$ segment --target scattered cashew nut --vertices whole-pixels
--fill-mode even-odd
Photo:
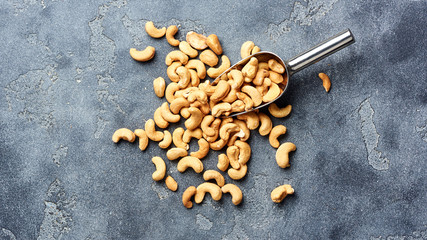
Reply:
[[[168,42],[171,46],[178,46],[180,43],[180,41],[174,38],[174,36],[178,31],[178,27],[176,25],[172,25],[168,27],[166,31],[166,38]]]
[[[208,192],[209,192],[213,200],[218,201],[220,200],[222,196],[222,192],[220,187],[217,185],[213,183],[208,182],[204,182],[197,187],[197,191],[194,198],[195,202],[199,204],[200,203],[202,202],[207,191]]]
[[[187,33],[186,37],[186,41],[194,48],[198,50],[203,50],[208,47],[208,46],[206,42],[207,37],[201,34],[196,33],[196,32],[191,31]]]
[[[186,171],[186,169],[190,167],[197,173],[199,173],[203,171],[203,163],[198,158],[191,156],[188,156],[184,157],[178,162],[177,167],[178,171],[182,173],[182,172]]]
[[[269,135],[269,141],[271,146],[275,148],[277,148],[281,145],[280,144],[277,138],[281,135],[285,134],[287,129],[286,128],[286,127],[282,125],[281,125],[274,126]]]
[[[252,41],[248,41],[244,42],[241,46],[240,55],[241,53],[241,58],[243,59],[251,55],[251,52],[255,45]]]
[[[226,55],[222,55],[221,59],[222,63],[221,64],[218,68],[214,68],[212,67],[207,70],[207,72],[208,76],[214,79],[220,75],[222,73],[229,68],[230,68],[231,64],[229,59]]]
[[[280,168],[285,168],[290,166],[289,161],[289,152],[297,150],[296,149],[296,145],[290,142],[285,142],[287,143],[284,143],[277,149],[276,154],[276,161]]]
[[[153,85],[154,91],[156,95],[157,96],[161,98],[164,96],[165,92],[166,85],[165,80],[161,77],[159,77],[154,80],[153,81]]]
[[[229,165],[229,160],[226,154],[220,154],[219,156],[218,154],[218,159],[217,168],[222,171],[225,172],[227,169]]]
[[[148,21],[145,25],[145,29],[148,34],[149,35],[154,38],[159,38],[163,37],[166,33],[166,27],[159,29],[155,27],[153,22],[152,21]]]
[[[239,169],[237,170],[233,168],[230,168],[228,171],[228,176],[234,180],[239,180],[243,178],[246,175],[247,171],[247,165],[241,165]]]
[[[116,130],[113,135],[112,137],[112,141],[116,143],[120,141],[122,139],[130,142],[134,142],[135,138],[135,134],[130,130],[125,128],[121,128],[117,130]]]
[[[212,67],[216,65],[217,64],[219,59],[218,58],[216,54],[211,50],[207,49],[202,52],[199,57],[202,62]]]
[[[139,51],[134,48],[130,48],[129,52],[131,56],[134,60],[143,62],[151,60],[154,57],[155,53],[155,48],[151,46],[149,46],[144,49],[145,50]]]
[[[182,127],[179,127],[175,129],[173,133],[173,142],[176,147],[185,149],[186,150],[190,149],[189,148],[189,145],[183,141],[183,135],[185,131]]]
[[[221,55],[223,51],[221,45],[217,36],[218,35],[212,34],[206,38],[206,43],[209,47],[213,51],[218,55]]]
[[[193,204],[191,201],[192,196],[196,194],[197,190],[195,186],[189,186],[184,192],[182,196],[182,201],[183,205],[187,208],[192,208]]]
[[[168,159],[172,161],[178,159],[178,158],[187,156],[188,154],[187,150],[182,148],[176,147],[177,148],[172,148],[167,151],[166,155]]]
[[[261,124],[259,128],[259,132],[261,136],[265,136],[269,134],[273,127],[273,126],[272,122],[269,116],[263,113],[259,113],[258,116]]]
[[[208,170],[204,172],[203,177],[205,181],[207,181],[213,179],[214,179],[219,187],[220,187],[224,186],[225,182],[225,180],[223,176],[217,171],[213,170]]]
[[[174,50],[176,51],[172,51],[166,56],[165,61],[166,65],[170,66],[174,61],[178,61],[182,64],[184,65],[187,64],[188,60],[188,56],[184,53],[178,50]]]
[[[156,156],[152,158],[152,162],[154,163],[156,167],[156,171],[154,173],[153,171],[152,177],[154,181],[158,181],[162,180],[165,176],[166,172],[166,166],[164,160],[161,158]]]
[[[242,192],[239,187],[234,184],[227,184],[223,186],[222,185],[221,189],[223,193],[230,193],[230,194],[232,197],[232,203],[235,205],[239,205],[241,202],[243,198],[243,196]]]
[[[186,120],[184,124],[187,129],[192,130],[198,127],[203,119],[203,114],[198,108],[194,107],[191,107],[187,110],[190,112],[191,116]]]
[[[147,148],[149,140],[146,133],[143,129],[136,129],[134,132],[137,137],[138,135],[139,141],[139,148],[142,152],[143,151]]]
[[[289,115],[292,109],[292,107],[291,105],[287,105],[287,106],[283,108],[279,108],[275,103],[273,103],[269,105],[268,109],[271,115],[277,118],[281,118],[285,117]]]
[[[330,78],[324,73],[320,73],[318,74],[319,78],[323,81],[323,86],[326,92],[329,92],[331,85]]]
[[[145,124],[145,131],[149,139],[153,141],[160,141],[163,139],[164,135],[162,132],[158,131],[156,131],[155,127],[155,123],[153,119],[149,119]]]
[[[274,189],[271,193],[271,198],[273,202],[278,203],[282,202],[285,197],[289,194],[293,194],[294,193],[294,189],[289,184],[285,184],[285,185],[278,186],[278,187]]]
[[[203,138],[202,138],[198,140],[199,150],[196,152],[192,152],[191,151],[190,156],[197,157],[198,159],[202,159],[203,158],[208,154],[209,150],[209,143]]]
[[[190,57],[193,58],[197,57],[198,53],[198,51],[194,49],[193,49],[189,43],[185,41],[181,41],[179,44],[179,49]]]
[[[159,142],[159,147],[163,149],[165,149],[169,147],[172,142],[172,136],[170,132],[166,130],[164,132],[164,136],[163,140]]]
[[[175,179],[170,176],[167,176],[165,180],[165,183],[169,190],[170,189],[172,191],[176,191],[178,187],[178,184]]]

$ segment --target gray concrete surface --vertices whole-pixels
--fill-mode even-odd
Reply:
[[[125,1],[3,0],[0,7],[0,239],[329,239],[427,239],[426,165],[427,155],[426,1],[344,1],[340,0],[296,1],[226,1],[210,3],[206,1]],[[166,78],[164,57],[173,48],[163,39],[157,40],[149,38],[142,27],[148,19],[160,25],[180,24],[179,39],[191,30],[219,36],[225,52],[234,63],[238,60],[240,45],[247,40],[253,40],[261,49],[275,52],[284,58],[289,58],[346,28],[351,28],[357,40],[355,44],[294,76],[284,102],[293,105],[292,115],[285,119],[273,119],[275,124],[283,123],[289,131],[280,141],[294,141],[298,149],[292,157],[292,167],[281,170],[274,162],[275,151],[264,137],[253,131],[250,141],[253,151],[248,174],[242,181],[236,182],[245,195],[241,206],[233,206],[228,195],[217,203],[209,198],[189,211],[181,205],[181,194],[187,186],[202,183],[202,177],[192,172],[182,174],[176,171],[176,162],[167,162],[169,173],[179,181],[178,192],[167,191],[163,183],[153,182],[151,157],[155,155],[165,156],[165,152],[151,142],[146,152],[140,152],[135,143],[112,144],[111,135],[119,127],[140,128],[164,100],[156,98],[152,90],[152,80],[160,75]],[[144,48],[147,44],[155,46],[158,51],[153,61],[143,64],[133,61],[127,52],[130,47]],[[273,203],[268,196],[273,188],[283,183],[292,183],[296,193],[280,204]],[[332,90],[326,94],[316,74],[323,71],[332,78]],[[211,153],[204,163],[206,169],[216,169],[216,154]]]

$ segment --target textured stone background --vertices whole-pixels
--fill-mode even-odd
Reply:
[[[163,1],[123,1],[2,0],[0,8],[0,239],[139,239],[148,238],[277,239],[290,238],[427,239],[426,159],[427,151],[426,1],[383,0],[379,1],[306,0],[294,1],[225,1],[218,3]],[[152,80],[160,75],[166,78],[164,57],[172,49],[164,39],[158,40],[149,38],[142,28],[148,19],[159,25],[180,24],[180,39],[190,30],[217,34],[232,62],[238,61],[240,45],[247,40],[253,40],[261,49],[275,52],[286,59],[349,27],[354,32],[357,43],[294,76],[285,102],[294,106],[291,116],[285,119],[274,119],[275,124],[284,123],[289,131],[280,141],[294,141],[298,149],[292,157],[292,168],[280,169],[275,163],[273,150],[266,139],[254,131],[250,140],[253,150],[248,176],[238,183],[244,194],[244,202],[236,208],[227,194],[219,203],[208,199],[188,211],[180,202],[182,191],[191,184],[200,184],[203,180],[200,175],[190,172],[182,174],[176,171],[174,162],[167,162],[169,172],[181,185],[176,193],[168,191],[162,183],[154,183],[150,177],[154,167],[150,160],[153,155],[165,156],[165,152],[151,142],[146,152],[140,152],[135,143],[112,144],[111,136],[115,129],[122,127],[134,129],[142,126],[164,100],[156,98],[152,90]],[[143,64],[133,61],[127,52],[130,47],[144,48],[147,44],[156,46],[157,54],[153,61]],[[290,182],[297,192],[280,204],[272,203],[268,194],[275,186]],[[332,91],[326,94],[316,74],[325,71],[332,79]],[[206,169],[215,169],[217,154],[212,154],[204,161]]]

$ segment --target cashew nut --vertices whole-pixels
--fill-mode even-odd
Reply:
[[[160,141],[163,139],[164,135],[162,132],[158,131],[156,131],[155,127],[155,123],[153,119],[150,119],[146,121],[145,126],[145,131],[149,139],[153,141]]]
[[[241,71],[234,69],[229,72],[229,74],[230,76],[233,81],[232,85],[231,83],[231,88],[233,89],[237,89],[241,87],[243,85],[244,81],[243,73]]]
[[[209,142],[213,142],[218,138],[219,134],[219,130],[221,122],[221,119],[217,118],[219,119],[215,119],[210,125],[210,127],[213,131],[213,135],[212,136],[208,136],[205,134],[204,133],[204,138]]]
[[[278,187],[274,189],[271,193],[271,198],[273,202],[278,203],[282,202],[285,197],[289,194],[293,194],[294,193],[294,189],[289,184],[285,184],[285,185],[278,186]]]
[[[159,38],[163,37],[166,33],[166,27],[159,29],[155,27],[153,22],[152,21],[148,21],[145,25],[145,29],[149,36],[153,37],[154,38]]]
[[[217,36],[218,35],[212,34],[208,36],[206,40],[206,43],[209,47],[213,51],[218,55],[221,55],[223,51],[221,45]]]
[[[229,165],[229,160],[226,154],[220,154],[219,156],[218,154],[218,159],[217,168],[222,171],[225,172],[227,169]]]
[[[228,171],[228,176],[234,180],[239,180],[243,178],[246,175],[247,171],[247,165],[244,165],[240,164],[240,168],[237,170],[233,168],[230,168]]]
[[[122,139],[130,142],[134,142],[135,138],[135,134],[130,130],[125,128],[121,128],[117,130],[116,130],[113,135],[112,137],[112,141],[115,143],[119,142]]]
[[[170,132],[166,130],[164,132],[164,136],[163,140],[159,142],[159,147],[163,149],[165,149],[169,147],[172,142],[172,136]]]
[[[170,111],[169,106],[167,102],[164,102],[161,106],[161,116],[162,116],[164,120],[174,123],[179,121],[180,119],[180,115],[176,114],[174,114]]]
[[[240,152],[239,148],[236,146],[229,146],[226,151],[229,162],[232,168],[237,169],[239,169],[240,168],[240,164],[238,160]]]
[[[251,148],[249,144],[243,141],[239,140],[237,140],[234,144],[235,146],[239,148],[239,155],[238,160],[241,166],[242,165],[246,165],[246,164],[249,160],[251,156]]]
[[[279,166],[279,167],[283,168],[290,167],[289,160],[289,152],[297,150],[296,149],[296,145],[290,142],[286,142],[286,143],[281,144],[279,148],[277,149],[276,154],[276,161]]]
[[[176,69],[176,72],[179,77],[178,87],[182,88],[186,88],[189,84],[191,80],[191,76],[189,71],[186,67],[182,66],[181,66]]]
[[[273,103],[269,105],[268,109],[271,115],[277,118],[281,118],[285,117],[289,115],[292,109],[292,107],[291,105],[287,105],[287,106],[283,108],[279,108],[275,103]]]
[[[136,129],[134,132],[137,137],[138,135],[139,141],[139,148],[142,152],[143,151],[147,148],[149,140],[148,139],[146,132],[142,129]]]
[[[254,112],[250,112],[240,115],[237,116],[237,119],[245,121],[247,126],[250,130],[254,130],[255,129],[259,126],[259,119],[258,115]]]
[[[209,143],[203,138],[202,138],[198,140],[199,150],[196,152],[192,152],[191,151],[190,156],[197,157],[198,159],[202,159],[208,154],[209,150]]]
[[[197,100],[201,102],[203,104],[207,103],[207,96],[205,92],[201,90],[197,90],[192,92],[191,92],[188,97],[188,101],[192,103],[196,101]]]
[[[155,124],[160,128],[167,128],[169,126],[169,122],[163,119],[163,117],[161,115],[161,107],[159,107],[159,109],[158,107],[154,113],[154,118],[153,116]]]
[[[222,196],[222,192],[220,187],[217,185],[213,183],[208,182],[204,182],[197,187],[197,191],[194,198],[195,202],[199,204],[200,203],[202,202],[207,191],[208,192],[209,192],[213,200],[218,201],[220,200]]]
[[[269,116],[263,113],[259,113],[258,116],[261,123],[260,127],[259,128],[259,132],[261,136],[263,136],[268,135],[273,127],[272,121],[271,120]]]
[[[172,64],[172,62],[177,61],[184,65],[187,64],[188,60],[188,56],[182,52],[178,50],[173,50],[175,51],[172,51],[166,56],[165,61],[166,65],[168,65],[168,66]]]
[[[254,79],[253,80],[253,84],[259,86],[263,84],[265,78],[269,77],[269,71],[265,69],[258,68],[258,70],[256,74]]]
[[[243,136],[237,136],[243,141],[247,141],[249,139],[250,135],[250,130],[247,126],[245,121],[240,120],[236,119],[234,119],[233,122],[234,123],[238,125],[240,129],[243,133]],[[237,135],[239,135],[238,133]]]
[[[198,53],[198,51],[192,48],[190,44],[189,43],[185,41],[181,41],[179,44],[179,49],[190,57],[193,58],[197,57]]]
[[[191,81],[191,86],[198,86],[200,83],[200,78],[198,76],[196,71],[192,69],[189,69]]]
[[[221,60],[222,61],[220,66],[217,68],[210,67],[207,71],[208,76],[214,79],[229,68],[230,68],[231,64],[229,59],[226,55],[222,55]]]
[[[191,107],[187,110],[189,111],[191,115],[184,123],[186,128],[192,130],[198,127],[200,124],[203,118],[203,114],[198,108],[194,107]]]
[[[238,125],[234,123],[228,123],[220,127],[220,131],[219,135],[221,139],[223,139],[227,141],[232,133],[240,131],[240,129]]]
[[[241,203],[243,196],[242,192],[239,187],[234,184],[227,184],[223,186],[222,187],[221,189],[224,194],[229,192],[232,197],[232,202],[234,205],[238,205]]]
[[[178,183],[170,176],[167,176],[165,180],[165,183],[169,190],[170,189],[172,191],[176,191],[178,187]]]
[[[234,101],[231,105],[231,112],[241,112],[245,110],[245,103],[241,100],[238,100]],[[251,100],[250,99],[246,94],[244,94],[251,102],[253,105],[253,101]],[[236,93],[236,97],[238,94],[239,93]]]
[[[280,94],[281,93],[280,89],[278,85],[274,83],[272,83],[267,93],[262,97],[262,101],[264,102],[268,102],[272,101],[277,98]]]
[[[261,95],[255,87],[246,85],[248,86],[243,86],[241,90],[242,92],[247,94],[248,95],[249,95],[253,102],[255,107],[259,106],[262,102],[263,100]]]
[[[189,145],[183,141],[183,135],[185,131],[183,128],[179,127],[175,129],[173,133],[173,142],[176,147],[186,149],[184,150],[188,150],[189,149]]]
[[[216,86],[214,86],[210,85],[210,84],[209,80],[207,80],[203,83],[202,83],[198,86],[200,90],[203,90],[208,96],[212,96],[216,89]]]
[[[196,102],[190,104],[190,107],[195,107],[199,109],[203,114],[209,114],[210,112],[210,108],[208,103],[204,103],[204,104],[197,100],[198,101],[194,101]]]
[[[270,69],[275,72],[281,74],[283,74],[285,70],[284,66],[278,62],[274,59],[270,59],[269,61],[268,59],[268,63],[269,69]]]
[[[254,44],[252,41],[248,41],[244,42],[241,46],[241,51],[240,49],[241,57],[243,59],[251,55],[251,52],[255,45]]]
[[[216,104],[212,109],[212,114],[214,117],[218,117],[222,115],[222,114],[226,112],[231,111],[231,104],[227,103],[218,103],[220,104]]]
[[[201,128],[203,132],[204,133],[208,136],[213,136],[215,135],[215,131],[214,129],[210,127],[210,124],[216,119],[211,115],[206,115],[203,119],[201,123]]]
[[[199,128],[195,128],[197,129],[189,130],[190,129],[185,130],[183,137],[183,141],[187,143],[189,143],[190,142],[192,138],[201,139],[203,135],[203,133],[201,129]]]
[[[152,162],[155,164],[156,170],[157,171],[153,172],[152,177],[154,181],[158,181],[162,180],[165,176],[166,172],[166,166],[164,160],[161,158],[157,156],[152,158]]]
[[[196,59],[192,59],[188,61],[188,62],[185,66],[186,68],[191,69],[195,69],[197,72],[197,74],[200,79],[204,79],[206,76],[206,68],[203,62],[199,60]]]
[[[207,49],[202,52],[199,57],[202,62],[212,67],[216,65],[217,64],[219,60],[216,54],[211,50]]]
[[[256,57],[252,57],[249,61],[249,62],[245,64],[245,65],[242,69],[243,78],[244,77],[246,77],[250,79],[256,78],[255,77],[257,73],[258,67],[258,60]]]
[[[151,60],[154,57],[155,53],[155,48],[151,46],[149,46],[144,49],[145,50],[139,51],[134,48],[131,48],[129,52],[132,58],[137,61],[141,61],[143,62]]]
[[[285,134],[287,129],[286,128],[286,127],[282,125],[278,125],[274,127],[273,128],[269,135],[269,141],[271,146],[275,148],[278,148],[280,144],[277,138],[281,135]]]
[[[178,46],[180,43],[180,41],[174,38],[174,36],[178,31],[178,27],[176,25],[172,25],[168,27],[166,31],[166,38],[168,42],[171,46]]]
[[[167,151],[166,155],[169,160],[175,160],[181,157],[184,157],[188,155],[188,153],[186,149],[181,148],[177,147],[178,148],[172,148]]]
[[[202,50],[208,47],[207,43],[206,42],[206,36],[191,31],[187,33],[186,37],[186,41],[194,48],[198,50]]]
[[[196,194],[197,190],[195,186],[189,186],[184,192],[182,196],[182,201],[183,205],[187,208],[192,208],[193,204],[191,201],[191,197]]]
[[[326,92],[329,92],[331,85],[330,78],[324,73],[320,73],[318,74],[319,78],[323,81],[323,86]]]
[[[170,107],[171,112],[175,114],[178,114],[182,108],[189,107],[190,105],[189,101],[186,99],[182,97],[177,97],[179,98],[176,98],[171,102]]]
[[[185,107],[181,109],[180,112],[181,116],[187,119],[189,118],[191,114],[190,113],[188,110],[188,107]]]
[[[220,80],[217,85],[217,87],[215,91],[211,97],[210,96],[210,101],[217,102],[218,102],[224,98],[226,97],[229,92],[231,88],[231,87],[228,83],[228,82],[224,80]]]
[[[227,143],[227,141],[223,139],[219,139],[219,140],[215,142],[211,142],[210,144],[210,148],[213,150],[218,151],[222,149]]]
[[[170,104],[175,98],[175,92],[179,90],[178,83],[174,82],[170,82],[166,88],[165,95],[166,99]]]
[[[168,66],[167,70],[167,74],[169,78],[172,82],[177,82],[179,81],[179,77],[176,71],[178,67],[182,66],[183,65],[179,62],[174,62],[169,66]]]
[[[186,169],[190,167],[197,173],[199,173],[203,171],[203,163],[198,158],[190,156],[185,156],[187,157],[184,157],[178,162],[177,167],[178,171],[182,173],[182,172],[186,171]]]
[[[269,70],[269,67],[267,62],[259,62],[258,67],[258,69],[262,69]]]
[[[269,77],[271,80],[272,81],[277,84],[282,83],[284,79],[282,75],[278,73],[277,73],[274,71],[269,71]]]
[[[210,181],[208,180],[214,179],[219,187],[220,187],[224,186],[225,182],[225,180],[224,178],[218,171],[214,170],[208,170],[204,172],[203,177],[205,181]]]
[[[161,77],[159,77],[153,80],[153,85],[154,91],[156,95],[157,96],[161,98],[164,96],[166,85],[165,80]]]
[[[251,51],[251,55],[252,55],[261,51],[260,47],[256,46],[254,46],[254,47]]]

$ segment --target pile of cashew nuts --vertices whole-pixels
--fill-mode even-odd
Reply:
[[[169,52],[164,60],[167,66],[166,74],[171,81],[168,85],[163,77],[154,78],[153,85],[155,96],[167,99],[154,113],[153,119],[146,120],[144,129],[129,130],[125,128],[117,129],[111,139],[116,143],[122,140],[134,142],[138,136],[140,150],[145,151],[150,140],[158,143],[159,147],[166,150],[166,158],[172,161],[178,160],[177,169],[181,174],[190,168],[197,173],[201,173],[205,182],[196,187],[192,186],[187,187],[182,196],[182,203],[187,208],[192,208],[193,204],[191,200],[194,195],[194,202],[201,203],[208,191],[213,200],[218,201],[222,198],[222,194],[229,193],[232,198],[232,204],[239,205],[243,198],[243,193],[237,185],[230,183],[226,184],[222,172],[226,172],[231,179],[238,180],[244,178],[248,170],[247,164],[251,157],[251,147],[247,142],[252,130],[258,129],[260,135],[267,136],[272,147],[277,148],[276,161],[279,167],[286,168],[290,166],[289,153],[296,150],[296,146],[290,142],[280,144],[278,137],[286,133],[286,127],[282,125],[274,126],[268,115],[257,110],[233,118],[227,116],[232,113],[249,110],[274,99],[282,93],[277,84],[286,83],[287,78],[283,77],[284,67],[272,58],[266,62],[260,62],[253,56],[241,70],[235,69],[223,74],[230,66],[230,61],[223,51],[217,36],[213,34],[206,36],[193,32],[186,33],[186,41],[180,41],[174,38],[179,28],[174,25],[157,29],[151,21],[146,23],[145,30],[152,38],[160,38],[165,35],[169,44],[180,49]],[[166,187],[175,192],[178,188],[177,180],[166,174],[167,168],[164,159],[156,155],[151,159],[156,168],[152,175],[153,181],[165,181]],[[218,155],[217,170],[204,170],[202,159],[206,157],[210,150],[218,151],[225,148],[225,153]],[[156,48],[149,46],[141,52],[131,47],[130,56],[137,61],[147,61],[154,58]],[[286,183],[271,191],[272,202],[280,202],[289,194],[294,194],[294,189]],[[270,114],[276,118],[283,118],[289,115],[292,109],[291,104],[281,109],[274,102],[268,108]],[[251,41],[246,41],[241,47],[241,57],[245,58],[261,50]],[[177,127],[171,134],[167,129],[170,123],[176,123],[184,119],[184,127]],[[189,142],[197,138],[199,150],[189,153]],[[207,76],[214,79],[221,75],[221,79],[215,86],[208,80],[204,80]]]

